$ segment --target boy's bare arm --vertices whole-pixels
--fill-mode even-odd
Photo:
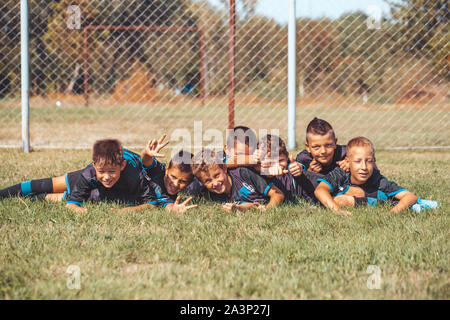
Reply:
[[[273,185],[272,185],[269,190],[267,194],[270,199],[269,202],[266,207],[268,209],[272,208],[276,206],[277,206],[283,202],[285,197],[283,193],[280,189]]]
[[[389,212],[389,214],[396,213],[397,213],[403,210],[407,209],[417,202],[418,198],[418,197],[411,192],[409,191],[403,191],[394,196],[396,197],[395,198],[400,200]]]
[[[72,203],[67,203],[65,207],[76,212],[81,213],[86,213],[87,211],[87,209],[80,206],[76,204]]]
[[[167,134],[163,134],[159,140],[149,140],[149,141],[145,149],[142,151],[141,156],[142,161],[145,167],[149,167],[152,166],[154,157],[163,157],[166,155],[159,153],[161,149],[165,147],[169,142],[170,141],[164,142],[163,142]]]
[[[238,204],[234,203],[226,203],[222,205],[222,207],[225,211],[230,212],[234,210],[243,211],[245,211],[252,208],[259,207],[260,207],[260,204],[255,202],[256,203],[249,202],[247,203]]]
[[[126,207],[119,209],[112,208],[111,210],[117,212],[129,211],[127,212],[136,211],[147,209],[152,209],[156,208],[156,206],[151,204],[140,204],[142,205]]]
[[[336,203],[331,195],[331,190],[329,186],[325,183],[324,182],[320,182],[320,183],[316,189],[315,189],[314,193],[317,199],[327,208],[337,213],[339,213],[345,215],[351,215],[351,212],[344,210],[341,209],[337,203]]]

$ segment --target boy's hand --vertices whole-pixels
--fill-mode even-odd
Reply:
[[[343,170],[347,172],[349,172],[350,168],[349,163],[347,160],[348,159],[342,159],[344,160],[338,161],[335,163]]]
[[[288,166],[288,171],[293,175],[291,176],[297,177],[301,176],[303,169],[302,165],[296,161],[291,157],[290,158],[290,163]]]
[[[255,205],[255,207],[259,210],[263,212],[267,210],[267,209],[266,205],[256,202]]]
[[[261,151],[258,149],[256,149],[253,154],[249,156],[250,163],[253,164],[260,164],[261,162]]]
[[[187,198],[185,201],[180,204],[180,196],[177,196],[177,197],[170,211],[179,214],[185,213],[187,210],[198,207],[198,205],[193,205],[187,206],[188,202],[192,201],[192,197]]]
[[[336,210],[335,212],[341,215],[347,216],[351,216],[352,214],[351,212],[346,210],[340,209]]]
[[[147,146],[144,151],[144,154],[149,157],[165,157],[165,155],[160,153],[159,153],[161,149],[165,147],[169,142],[169,141],[163,143],[164,140],[167,134],[163,134],[159,140],[153,140],[153,139],[148,142]]]
[[[88,210],[87,209],[72,203],[67,203],[65,207],[70,209],[78,213],[86,213]]]
[[[322,165],[318,162],[316,160],[312,160],[309,166],[308,171],[314,172],[318,173],[322,171]]]
[[[222,205],[222,208],[227,212],[231,212],[236,209],[236,204],[234,203],[226,203]]]
[[[261,168],[261,175],[265,175],[269,177],[278,176],[285,174],[287,174],[289,171],[283,168],[277,164],[276,164],[269,167],[265,167]]]
[[[257,207],[262,210],[264,209],[259,207],[262,206],[258,203],[256,202],[254,203],[246,203],[242,204],[230,203],[226,203],[222,205],[222,207],[225,211],[230,212],[237,210],[240,211],[245,211],[252,208]],[[264,208],[265,210],[265,206],[263,206]]]

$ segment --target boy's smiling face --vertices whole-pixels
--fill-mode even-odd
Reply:
[[[193,177],[191,173],[181,171],[179,168],[174,165],[169,168],[167,168],[165,173],[164,180],[164,184],[167,191],[170,195],[174,195],[180,192],[192,182]]]
[[[120,178],[121,171],[125,168],[126,164],[126,161],[123,161],[121,165],[115,164],[105,164],[101,165],[94,163],[93,162],[93,166],[96,172],[96,176],[97,178],[102,184],[105,188],[111,188],[117,183]]]
[[[213,192],[217,194],[229,193],[231,189],[231,182],[227,173],[227,170],[225,166],[215,165],[210,165],[206,171],[202,171],[196,176],[200,181],[208,190],[208,191]]]
[[[307,134],[307,141],[305,144],[306,150],[312,155],[313,159],[320,163],[321,165],[325,166],[329,166],[332,162],[333,159],[337,141],[330,130],[326,135],[322,135],[310,133]]]
[[[360,146],[356,147],[352,147],[351,150],[347,150],[347,157],[350,166],[351,180],[353,184],[359,185],[363,184],[368,181],[371,176],[372,176],[375,165],[375,158],[372,151],[370,147],[366,146]]]

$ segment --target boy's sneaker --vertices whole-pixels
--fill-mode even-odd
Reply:
[[[414,212],[419,213],[423,210],[434,209],[438,208],[439,206],[439,202],[432,200],[423,200],[419,198],[417,202],[411,207]]]

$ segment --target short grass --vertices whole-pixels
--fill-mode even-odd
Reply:
[[[192,135],[190,143],[194,145],[194,126],[196,121],[202,121],[203,132],[195,132],[206,140],[207,129],[219,129],[224,139],[227,125],[228,107],[226,97],[219,99],[207,100],[204,106],[198,101],[186,100],[144,104],[131,104],[105,103],[101,105],[93,104],[86,108],[82,102],[76,103],[63,102],[62,107],[55,107],[55,98],[37,102],[33,98],[30,103],[30,129],[31,145],[37,147],[58,147],[63,148],[84,147],[89,148],[95,140],[111,137],[119,138],[124,144],[131,146],[143,146],[148,137],[155,137],[164,132],[173,140],[180,140],[179,136],[174,136],[181,129],[184,135],[187,129]],[[450,146],[450,130],[442,130],[447,126],[450,107],[450,103],[444,100],[442,104],[419,106],[414,104],[374,105],[365,106],[353,100],[336,101],[327,100],[308,103],[299,101],[296,114],[297,142],[302,143],[305,138],[305,127],[315,117],[326,119],[332,123],[340,143],[345,143],[355,136],[355,132],[372,140],[378,148],[430,146]],[[249,103],[237,99],[235,113],[235,124],[248,126],[256,130],[277,130],[282,137],[287,138],[287,102],[270,102],[265,101]],[[21,109],[19,100],[8,101],[0,100],[0,145],[21,147]]]
[[[378,165],[384,174],[423,198],[439,200],[441,209],[417,214],[408,212],[388,217],[386,207],[352,209],[353,217],[337,216],[321,208],[312,209],[306,203],[293,206],[286,205],[268,212],[224,213],[217,205],[200,200],[200,206],[180,217],[156,209],[124,214],[113,213],[108,209],[115,204],[88,204],[88,214],[77,214],[65,209],[63,204],[53,204],[22,198],[7,199],[0,202],[0,299],[446,299],[450,299],[449,244],[450,221],[447,210],[449,206],[450,152],[446,150],[426,151],[382,151],[377,154]],[[17,150],[0,149],[0,188],[25,180],[57,175],[79,168],[88,163],[90,150],[38,150],[26,155]],[[376,265],[381,271],[381,289],[371,290],[366,286],[368,265]],[[79,266],[81,273],[81,289],[68,289],[67,280],[70,275],[67,270],[70,265]]]

